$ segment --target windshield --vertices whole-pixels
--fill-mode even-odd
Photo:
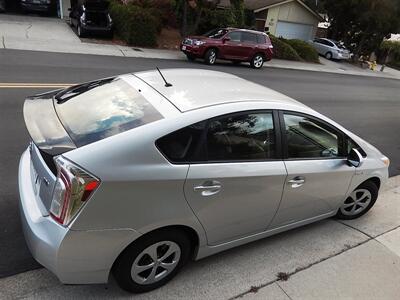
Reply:
[[[161,114],[135,89],[121,78],[117,78],[112,80],[108,79],[76,87],[63,94],[64,97],[60,96],[54,103],[56,111],[61,121],[74,143],[79,147],[114,135],[148,123],[153,122],[162,118]]]
[[[204,34],[204,36],[211,38],[216,39],[222,38],[228,31],[227,29],[214,29]]]

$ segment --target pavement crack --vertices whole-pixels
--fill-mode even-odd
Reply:
[[[280,282],[276,282],[276,284],[282,291],[290,300],[292,300],[292,299],[287,292],[283,289],[279,283]]]
[[[336,253],[320,259],[305,266],[297,267],[294,271],[290,272],[285,272],[284,279],[280,274],[284,272],[278,272],[276,279],[270,281],[266,283],[256,286],[252,286],[247,290],[233,297],[229,298],[229,300],[232,300],[241,298],[247,294],[254,293],[258,292],[260,289],[265,287],[274,283],[278,283],[280,281],[286,281],[292,276],[300,272],[308,269],[313,266],[340,255],[348,251],[364,244],[375,239],[367,235],[368,237],[367,239],[352,246],[346,244],[343,249],[342,249]]]
[[[343,225],[359,232],[365,235],[371,239],[374,239],[374,237],[367,233],[355,227],[341,221],[337,220],[334,220],[337,222]]]
[[[32,27],[32,26],[31,22],[25,30],[25,36],[28,40],[29,38],[29,31]]]

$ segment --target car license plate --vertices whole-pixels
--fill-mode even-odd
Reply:
[[[186,50],[186,46],[184,44],[182,47],[182,50]]]

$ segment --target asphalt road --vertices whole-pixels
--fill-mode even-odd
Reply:
[[[275,89],[302,102],[328,116],[375,145],[391,159],[390,176],[400,174],[400,81],[380,78],[268,68],[257,70],[250,69],[247,65],[239,66],[224,63],[213,66],[206,66],[200,63],[191,63],[184,61],[160,60],[72,54],[64,54],[9,50],[0,50],[0,256],[0,278],[35,268],[40,267],[31,257],[25,245],[19,222],[17,175],[19,157],[26,147],[29,140],[24,124],[22,113],[22,105],[26,96],[42,92],[46,90],[42,88],[1,88],[1,83],[75,83],[123,73],[159,68],[195,68],[212,69],[232,73],[241,77]]]

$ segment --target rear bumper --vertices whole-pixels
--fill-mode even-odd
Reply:
[[[113,30],[112,31],[112,27],[98,27],[94,26],[82,25],[82,28],[85,32],[94,34],[103,35],[111,34]]]
[[[62,226],[55,222],[51,217],[42,215],[38,205],[30,178],[30,154],[28,150],[22,154],[19,166],[19,175],[20,211],[22,226],[26,242],[34,258],[41,264],[57,276],[61,282],[71,284],[104,283],[108,281],[109,272],[115,260],[125,247],[141,235],[135,231],[128,229],[76,231]]]

